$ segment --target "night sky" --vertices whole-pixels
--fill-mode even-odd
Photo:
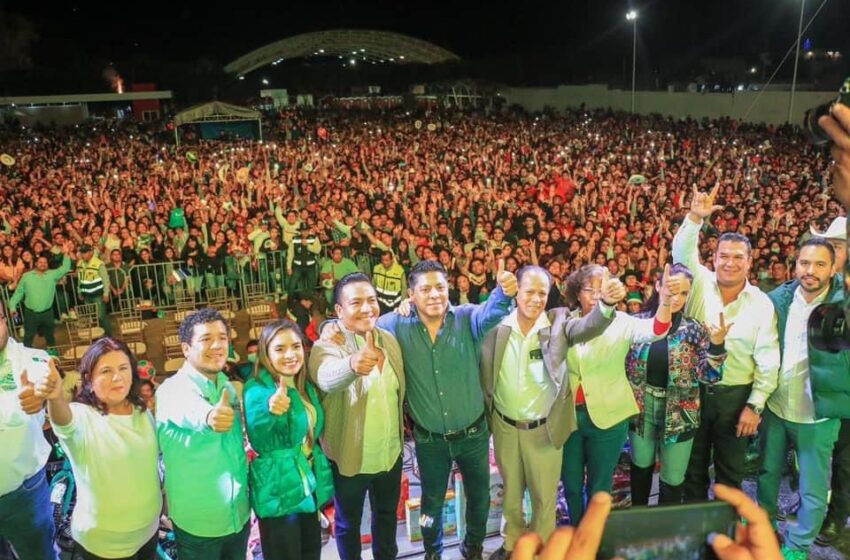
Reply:
[[[795,39],[801,0],[656,0],[642,1],[582,0],[494,2],[342,2],[240,1],[215,9],[206,4],[147,2],[101,4],[70,0],[47,9],[39,2],[0,2],[0,9],[22,14],[33,22],[40,37],[32,52],[34,66],[50,66],[69,53],[107,61],[121,62],[140,57],[177,63],[208,59],[221,65],[266,43],[303,32],[340,28],[367,28],[405,33],[436,43],[469,60],[496,60],[506,57],[568,63],[579,74],[590,74],[601,68],[619,69],[631,54],[631,27],[623,15],[631,8],[638,10],[638,55],[641,68],[660,69],[670,76],[688,71],[699,58],[741,56],[754,62],[762,52],[772,52],[775,65]],[[815,49],[838,50],[850,57],[850,0],[828,0],[805,37],[811,37]],[[806,0],[807,20],[824,0]]]

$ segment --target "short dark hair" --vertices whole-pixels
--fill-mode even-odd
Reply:
[[[448,282],[448,275],[446,270],[442,264],[436,261],[424,260],[414,265],[409,274],[408,279],[408,285],[410,289],[414,289],[420,276],[432,272],[437,272],[443,275],[444,279]]]
[[[258,339],[250,339],[246,344],[246,350],[252,346],[259,346],[259,342]]]
[[[726,232],[721,235],[718,239],[718,246],[722,243],[726,242],[733,243],[741,243],[745,245],[747,250],[747,254],[750,255],[752,251],[752,246],[749,238],[739,233],[731,232]]]
[[[547,269],[540,266],[534,265],[525,265],[516,272],[515,277],[516,275],[517,286],[521,285],[523,277],[529,273],[540,273],[544,275],[547,279],[549,287],[553,285],[552,275]]]
[[[836,259],[836,254],[834,246],[825,238],[821,237],[811,237],[800,245],[800,250],[808,246],[819,247],[823,247],[829,252],[832,262],[835,263]]]
[[[335,284],[333,295],[333,300],[335,304],[340,304],[341,293],[345,286],[354,283],[367,283],[371,286],[373,286],[372,282],[368,276],[361,272],[355,272],[346,275]]]
[[[104,337],[93,342],[81,359],[79,369],[81,377],[81,384],[73,400],[77,402],[91,406],[105,415],[108,411],[106,404],[98,399],[92,388],[92,378],[98,362],[106,354],[115,351],[125,354],[129,359],[131,370],[131,386],[127,398],[131,405],[143,411],[147,408],[140,391],[142,380],[139,375],[137,360],[127,345],[122,341],[109,337]]]
[[[589,264],[582,267],[574,272],[567,278],[566,285],[566,297],[567,301],[571,306],[575,306],[579,304],[579,294],[585,283],[593,277],[604,275],[604,268],[596,264]]]
[[[218,310],[211,308],[202,308],[184,318],[180,324],[178,334],[181,343],[191,344],[195,326],[208,323],[221,322],[228,328],[228,324],[226,320]]]

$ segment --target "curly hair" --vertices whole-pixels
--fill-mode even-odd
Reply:
[[[109,337],[105,337],[97,340],[90,346],[81,359],[79,369],[82,382],[80,387],[72,400],[98,409],[105,416],[108,412],[106,404],[97,397],[93,390],[93,377],[98,363],[103,356],[114,351],[120,352],[126,355],[129,360],[131,369],[131,386],[127,398],[130,404],[142,411],[146,410],[146,405],[141,395],[142,380],[138,374],[137,360],[127,345],[122,341]]]
[[[181,343],[191,344],[195,326],[197,325],[220,322],[227,328],[228,326],[227,322],[223,316],[218,310],[210,308],[203,308],[184,318],[179,327],[179,339]]]

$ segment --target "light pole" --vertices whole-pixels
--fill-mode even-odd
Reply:
[[[798,30],[797,36],[796,51],[791,89],[789,103],[787,122],[790,123],[792,118],[793,107],[796,87],[796,83],[799,61],[800,57],[801,41],[802,28],[805,6],[805,0],[801,0],[801,6]]]
[[[635,95],[636,73],[636,28],[637,12],[634,10],[630,10],[626,15],[627,21],[631,21],[633,25],[633,46],[632,69],[632,80],[631,103],[631,112],[635,113]]]

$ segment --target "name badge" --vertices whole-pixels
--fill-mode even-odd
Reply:
[[[529,351],[529,359],[532,360],[542,360],[543,356],[542,349],[538,349],[534,350]]]

